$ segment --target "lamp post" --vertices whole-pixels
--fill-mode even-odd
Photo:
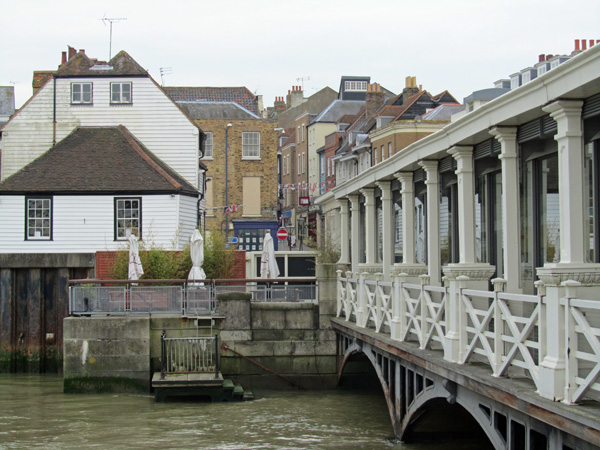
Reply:
[[[228,188],[228,131],[232,126],[231,122],[226,125],[226,133],[225,137],[226,142],[225,155],[225,209],[226,226],[225,235],[226,239],[225,246],[228,247],[229,243],[228,234],[229,226],[228,213],[229,215]]]

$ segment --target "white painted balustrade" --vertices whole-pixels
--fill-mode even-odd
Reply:
[[[420,276],[420,284],[408,283],[409,276],[404,274],[396,275],[393,281],[383,281],[382,274],[355,273],[338,271],[337,316],[364,328],[371,329],[396,341],[417,343],[420,349],[439,350],[443,359],[445,346],[451,345],[447,336],[447,316],[457,316],[459,321],[458,355],[457,364],[482,363],[489,366],[493,377],[514,376],[529,377],[539,391],[542,386],[540,366],[547,355],[556,352],[548,351],[549,335],[562,334],[566,372],[564,394],[555,398],[568,403],[577,403],[586,395],[600,395],[600,301],[577,299],[578,282],[571,281],[562,282],[566,294],[560,302],[564,312],[564,328],[551,329],[547,326],[546,289],[542,282],[537,283],[538,295],[524,295],[504,292],[506,280],[492,279],[493,291],[466,289],[467,277],[457,283],[457,295],[450,295],[450,286],[431,286],[427,275]]]

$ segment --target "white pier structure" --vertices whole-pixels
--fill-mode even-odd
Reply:
[[[490,379],[522,377],[531,380],[531,394],[541,399],[572,405],[600,400],[600,120],[600,44],[573,57],[569,61],[473,111],[333,189],[319,200],[325,216],[325,229],[339,241],[344,269],[338,272],[338,317],[351,325],[380,335],[383,342],[413,343],[419,351],[438,350],[441,362],[460,368],[468,364],[487,365]],[[600,424],[586,424],[584,441],[600,447]],[[352,335],[342,331],[345,340]]]

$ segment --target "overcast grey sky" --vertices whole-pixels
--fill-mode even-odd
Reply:
[[[127,18],[113,25],[112,54],[124,49],[161,84],[160,67],[172,68],[164,83],[171,86],[245,86],[255,93],[263,95],[265,106],[272,106],[275,96],[284,96],[293,85],[303,85],[306,97],[326,86],[338,90],[341,75],[365,75],[396,93],[403,89],[405,76],[417,76],[417,84],[434,94],[447,89],[460,101],[475,90],[491,87],[495,81],[536,63],[540,53],[568,54],[574,49],[574,39],[600,39],[600,0],[369,0],[305,0],[301,3],[282,0],[237,0],[197,1],[113,0],[94,1],[56,0],[15,0],[2,4],[0,19],[0,85],[15,84],[17,108],[31,96],[32,71],[56,69],[62,52],[70,45],[78,49],[85,49],[88,56],[106,60],[109,55],[109,28],[101,18]]]

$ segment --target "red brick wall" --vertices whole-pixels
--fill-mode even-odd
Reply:
[[[246,259],[245,250],[238,250],[235,254],[234,271],[233,278],[238,279],[246,279]]]
[[[116,258],[116,251],[96,251],[96,273],[95,277],[99,279],[110,279],[113,265]]]
[[[95,277],[99,279],[111,279],[112,268],[115,260],[117,251],[96,251],[96,273]],[[245,251],[239,249],[235,254],[234,271],[233,278],[238,279],[246,279],[246,270]]]

